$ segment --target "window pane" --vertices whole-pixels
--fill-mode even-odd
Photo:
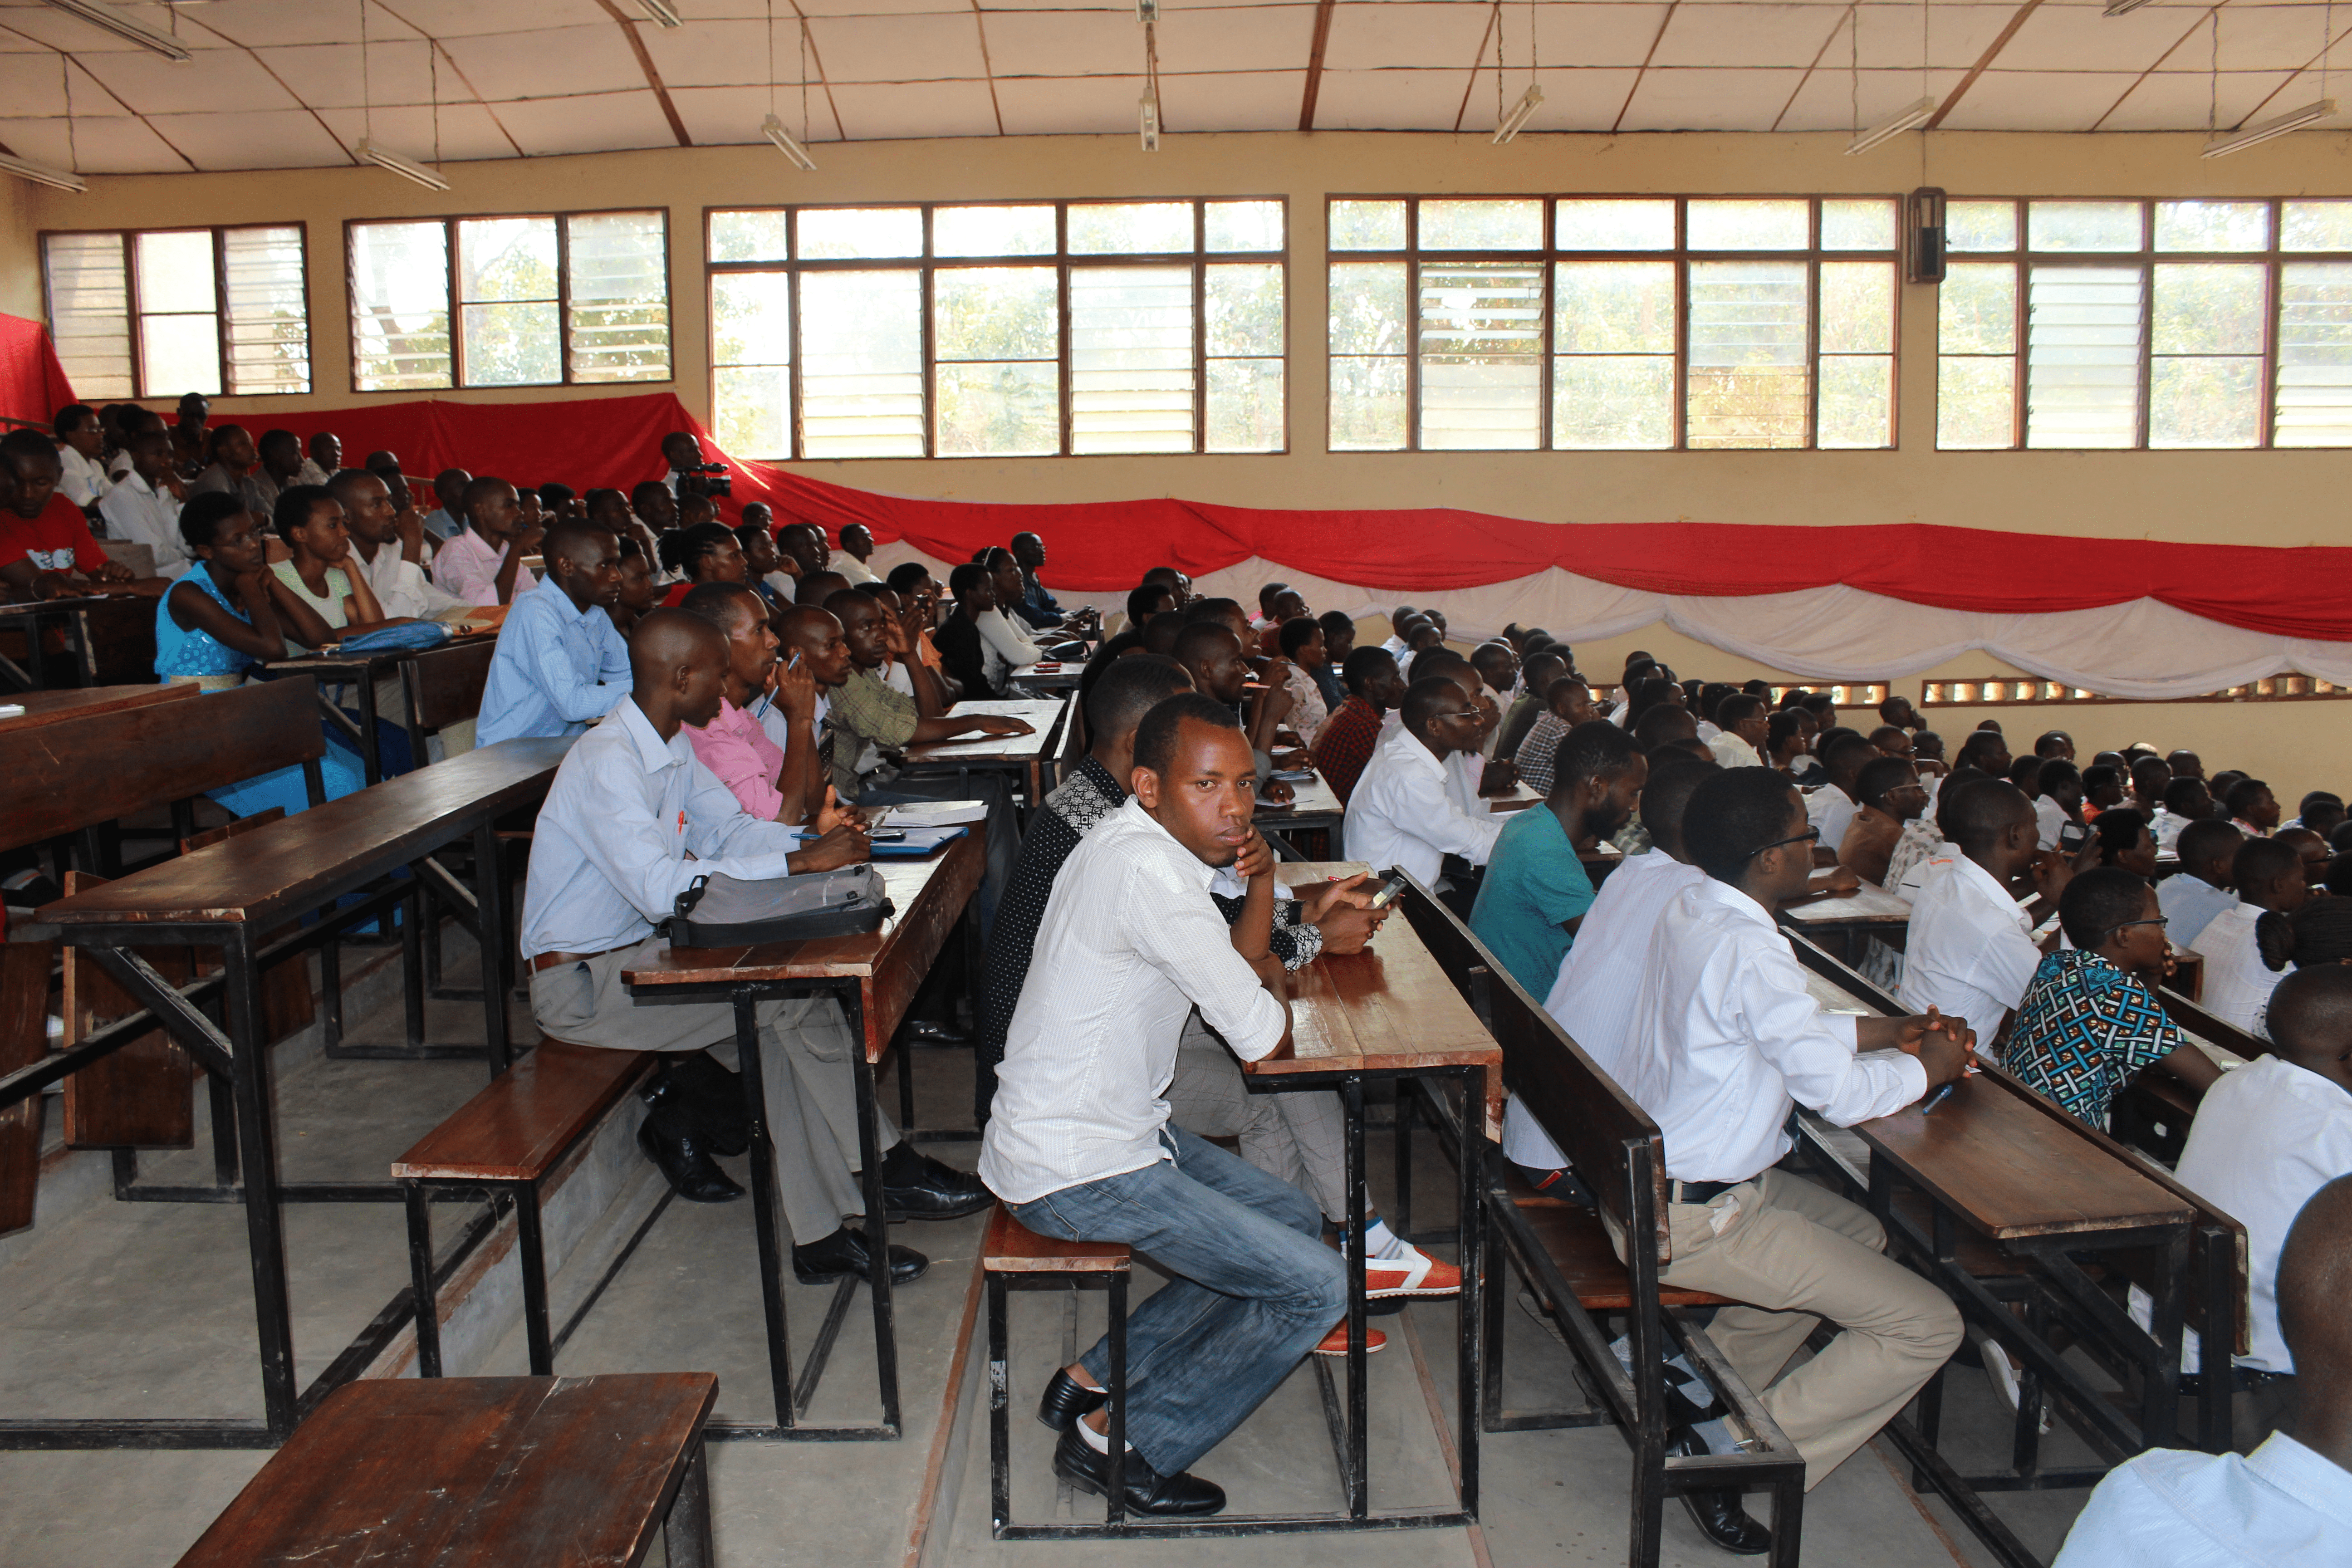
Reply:
[[[2216,251],[2265,250],[2269,243],[2269,208],[2267,203],[2189,202],[2159,202],[2156,205],[2156,249],[2164,250]]]
[[[138,275],[141,312],[159,314],[215,310],[215,263],[212,234],[208,230],[140,234],[132,236],[134,260]]]
[[[2029,284],[2027,446],[2038,447],[2129,447],[2137,441],[2144,275],[2140,268],[2034,267]]]
[[[1552,446],[1564,450],[1620,449],[1660,449],[1672,447],[1673,360],[1672,356],[1575,355],[1554,360]]]
[[[216,317],[209,312],[202,314],[167,315],[142,315],[140,321],[142,355],[148,396],[160,396],[190,390],[212,395],[221,393]]]
[[[1785,250],[1805,248],[1809,242],[1809,203],[1801,199],[1773,200],[1692,200],[1687,204],[1688,244],[1694,249]]]
[[[301,394],[311,390],[302,231],[297,226],[231,228],[222,232],[223,261],[226,282],[226,316],[228,391],[241,395]]]
[[[552,218],[519,217],[462,221],[458,225],[460,303],[552,300],[557,298],[555,224]]]
[[[1405,204],[1402,201],[1339,201],[1329,203],[1328,241],[1329,249],[1403,249],[1405,243]]]
[[[936,453],[940,457],[1055,455],[1060,449],[1059,368],[1056,361],[1028,361],[940,363],[935,368]]]
[[[781,210],[714,211],[709,216],[709,259],[715,261],[782,260],[788,258],[787,230],[788,215]]]
[[[724,450],[740,458],[788,458],[791,455],[788,432],[789,381],[787,370],[781,366],[719,367],[714,375],[715,419],[717,439]]]
[[[1794,262],[1695,262],[1690,264],[1690,358],[1685,439],[1692,448],[1803,447],[1809,400],[1806,353],[1808,291],[1807,267]]]
[[[787,458],[791,455],[789,415],[790,276],[781,273],[716,274],[710,281],[714,360],[714,424],[721,448],[742,457]]]
[[[2155,354],[2260,354],[2263,350],[2267,313],[2266,268],[2260,264],[2161,264],[2156,268],[2152,347]]]
[[[1948,358],[1938,362],[1937,445],[1941,449],[2005,449],[2013,446],[2015,361],[2013,357]]]
[[[2172,358],[2158,356],[2151,362],[2150,447],[2163,448],[2252,447],[2259,444],[2262,363],[2260,356]]]
[[[1557,205],[1555,223],[1556,245],[1561,250],[1666,250],[1674,247],[1675,215],[1673,200],[1579,201],[1562,200]]]
[[[2292,201],[2282,204],[2281,248],[2292,251],[2352,251],[2352,201]]]
[[[799,258],[803,259],[914,257],[921,255],[921,212],[914,207],[802,210],[798,215]]]
[[[1284,247],[1284,205],[1278,201],[1212,202],[1205,205],[1205,248],[1210,251],[1278,251]]]
[[[1331,450],[1394,450],[1405,447],[1407,366],[1403,357],[1335,356],[1330,360],[1328,443]]]
[[[359,391],[376,391],[439,388],[453,384],[446,226],[438,222],[421,223],[354,225],[350,230],[350,266],[357,357],[356,376]]]
[[[466,385],[552,384],[562,380],[558,307],[553,301],[461,305]]]
[[[1672,353],[1675,346],[1675,270],[1671,261],[1650,262],[1564,262],[1556,265],[1554,305],[1555,353]]]
[[[1193,448],[1192,272],[1189,267],[1132,268],[1074,268],[1070,276],[1072,366],[1072,450],[1078,453],[1183,452]]]
[[[1055,209],[1049,205],[938,207],[933,212],[933,250],[939,256],[1052,255],[1055,247]]]
[[[128,310],[128,275],[123,236],[116,233],[48,236],[45,243],[49,326],[62,368],[80,396],[128,398],[133,395]]]
[[[2142,240],[2141,207],[2137,202],[2029,202],[2029,249],[2036,251],[2109,251],[2139,249]]]
[[[1402,263],[1340,263],[1330,266],[1328,290],[1328,346],[1333,354],[1401,354],[1407,352],[1406,269]]]
[[[2280,447],[2352,447],[2352,263],[2294,263],[2282,268],[2281,321],[2273,439]]]
[[[1244,359],[1213,359],[1206,362],[1207,389],[1206,449],[1213,452],[1280,451],[1284,444],[1284,363],[1276,358]]]
[[[1819,343],[1822,353],[1890,353],[1893,348],[1894,268],[1891,263],[1859,262],[1824,263],[1821,267],[1822,290]]]
[[[2011,263],[1956,263],[1949,266],[1938,295],[1938,347],[1945,353],[2013,353],[2015,349],[2015,310],[2016,270]]]
[[[1058,286],[1055,269],[1045,267],[943,268],[934,274],[933,319],[935,358],[941,361],[1008,361],[1056,360],[1058,356]]]
[[[799,281],[802,332],[801,420],[803,456],[809,458],[862,457],[920,457],[923,450],[922,367],[920,347],[920,272],[910,268],[872,271],[828,271],[803,274]]]
[[[1141,254],[1190,252],[1195,249],[1192,210],[1189,202],[1117,205],[1074,205],[1068,209],[1069,249],[1076,254]]]
[[[1206,268],[1205,293],[1206,353],[1211,356],[1281,356],[1285,349],[1285,310],[1283,268],[1273,265],[1218,265]]]
[[[1532,448],[1539,446],[1540,342],[1543,274],[1538,266],[1452,264],[1425,266],[1421,275],[1420,342],[1422,386],[1421,444],[1426,449]]]
[[[1947,247],[1951,252],[2010,251],[2017,247],[2016,205],[2010,201],[1953,201],[1948,202],[1946,212]]]
[[[569,332],[573,382],[596,383],[667,380],[670,374],[666,231],[666,214],[657,211],[590,216],[567,219],[568,260],[571,269]]]
[[[1823,448],[1885,448],[1892,444],[1891,426],[1893,363],[1891,355],[1824,355],[1820,365],[1821,389],[1816,445]]]
[[[1423,250],[1538,249],[1542,246],[1542,204],[1534,200],[1499,201],[1426,200],[1420,203],[1418,241]]]
[[[1889,199],[1823,200],[1822,215],[1822,248],[1835,250],[1891,250],[1895,247],[1896,204]]]

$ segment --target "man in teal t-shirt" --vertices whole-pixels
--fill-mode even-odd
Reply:
[[[1580,858],[1632,818],[1648,769],[1633,736],[1604,721],[1580,724],[1560,740],[1551,794],[1543,804],[1517,812],[1498,837],[1473,910],[1470,926],[1523,989],[1539,1002],[1549,993],[1579,926],[1596,894]]]

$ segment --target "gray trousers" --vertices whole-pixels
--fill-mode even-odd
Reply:
[[[1344,1112],[1337,1091],[1315,1090],[1252,1094],[1231,1050],[1202,1021],[1196,1010],[1185,1022],[1172,1080],[1165,1095],[1173,1124],[1204,1138],[1236,1137],[1244,1162],[1310,1194],[1326,1218],[1339,1225],[1347,1222]]]
[[[781,1203],[795,1244],[814,1244],[839,1229],[845,1216],[863,1214],[866,1200],[856,1175],[860,1164],[851,1033],[838,1003],[826,998],[768,1000],[758,1005],[765,1116],[773,1147]],[[532,1014],[543,1035],[574,1045],[635,1051],[690,1051],[708,1047],[723,1062],[733,1063],[737,1052],[732,1004],[721,1002],[639,1003],[624,985],[622,973],[667,949],[667,939],[656,936],[638,945],[531,973]],[[899,1137],[890,1118],[877,1107],[879,1151],[890,1148]]]

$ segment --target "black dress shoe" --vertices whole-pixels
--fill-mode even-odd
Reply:
[[[1679,1493],[1694,1521],[1711,1542],[1727,1552],[1742,1556],[1763,1555],[1771,1546],[1771,1532],[1746,1511],[1741,1502],[1741,1493],[1729,1489]],[[1703,1439],[1688,1428],[1679,1428],[1669,1434],[1666,1455],[1703,1455],[1709,1452]]]
[[[910,1142],[902,1140],[886,1153],[882,1173],[887,1216],[892,1221],[950,1219],[970,1215],[992,1205],[994,1198],[977,1175],[959,1171],[917,1151]]]
[[[639,1097],[649,1109],[662,1113],[663,1125],[688,1128],[699,1133],[712,1153],[732,1157],[747,1152],[751,1142],[751,1120],[744,1101],[739,1075],[720,1066],[704,1051],[666,1054]]]
[[[970,1044],[970,1035],[954,1025],[930,1020],[912,1020],[902,1026],[901,1036],[908,1040],[932,1046],[958,1046]]]
[[[1226,1505],[1226,1496],[1219,1486],[1184,1472],[1164,1478],[1157,1473],[1132,1449],[1123,1457],[1124,1503],[1127,1513],[1152,1516],[1204,1517],[1221,1512]],[[1055,1473],[1079,1489],[1102,1497],[1109,1496],[1110,1457],[1095,1451],[1074,1425],[1063,1434],[1055,1452],[1054,1468]]]
[[[1064,1369],[1056,1372],[1046,1386],[1041,1400],[1037,1414],[1040,1422],[1056,1431],[1066,1430],[1081,1416],[1090,1414],[1106,1403],[1108,1396],[1104,1391],[1088,1387],[1076,1380]]]
[[[637,1137],[642,1151],[657,1165],[676,1195],[697,1203],[725,1203],[742,1197],[745,1190],[717,1165],[700,1139],[692,1133],[665,1135],[650,1121],[641,1126]]]
[[[851,1274],[870,1279],[870,1241],[861,1227],[845,1226],[817,1243],[793,1247],[793,1265],[795,1277],[803,1284],[826,1284]],[[907,1284],[920,1277],[928,1269],[928,1258],[910,1248],[894,1245],[888,1248],[890,1279],[893,1286]]]

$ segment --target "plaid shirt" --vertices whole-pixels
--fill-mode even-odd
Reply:
[[[2066,948],[2042,958],[2019,1007],[2002,1064],[2027,1086],[2091,1126],[2104,1127],[2114,1097],[2139,1069],[2171,1054],[2183,1041],[2158,1002],[2142,982],[2095,953]]]
[[[1517,749],[1514,759],[1519,777],[1536,793],[1548,797],[1551,790],[1559,744],[1568,732],[1569,726],[1549,709],[1537,717]]]
[[[845,803],[858,798],[862,784],[854,765],[867,742],[888,750],[904,747],[915,733],[919,713],[914,699],[887,685],[874,671],[854,667],[844,685],[828,693],[830,707],[826,721],[827,729],[836,739],[830,755],[832,781],[840,798]]]
[[[1317,768],[1342,803],[1347,802],[1380,741],[1382,721],[1381,710],[1360,696],[1352,694],[1323,721],[1314,740],[1313,753]]]

